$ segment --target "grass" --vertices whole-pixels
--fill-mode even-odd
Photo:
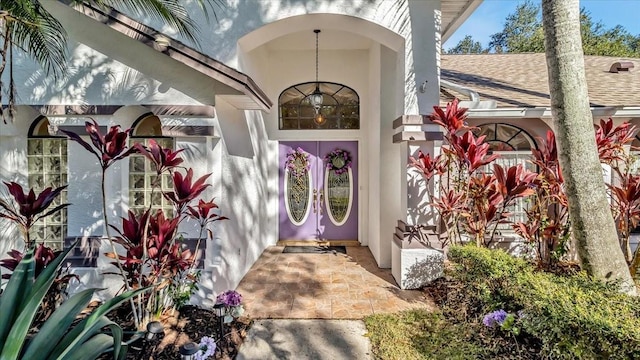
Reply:
[[[486,351],[471,341],[475,333],[470,325],[464,324],[454,324],[445,320],[441,314],[422,310],[410,310],[394,314],[383,314],[370,316],[365,319],[369,337],[371,341],[373,353],[376,359],[392,360],[435,359],[473,359],[482,358]]]

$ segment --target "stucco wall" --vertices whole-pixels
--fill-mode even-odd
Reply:
[[[206,24],[203,18],[194,13],[193,20],[202,25],[199,50],[250,75],[275,103],[281,90],[296,83],[315,80],[313,74],[314,53],[309,44],[291,49],[270,49],[266,43],[288,34],[310,32],[313,28],[330,29],[367,38],[372,43],[364,48],[320,49],[320,80],[343,83],[355,89],[361,97],[361,129],[357,131],[293,133],[277,130],[277,106],[269,113],[236,110],[199,83],[180,83],[181,71],[148,51],[136,53],[130,43],[103,41],[113,34],[100,27],[78,27],[74,21],[78,16],[54,1],[46,5],[57,13],[69,28],[70,44],[69,74],[55,84],[23,58],[16,76],[21,102],[29,104],[216,104],[217,117],[207,121],[220,131],[221,139],[209,138],[198,143],[193,163],[200,173],[213,170],[211,195],[215,196],[224,214],[232,219],[217,227],[215,240],[208,249],[201,299],[206,304],[217,291],[234,287],[265,247],[277,241],[277,140],[291,138],[328,139],[355,139],[360,141],[361,170],[370,180],[359,183],[363,200],[360,205],[361,241],[370,246],[380,266],[390,267],[390,247],[395,221],[405,217],[406,209],[418,206],[402,191],[407,151],[406,145],[392,145],[392,120],[402,114],[429,113],[438,100],[438,9],[441,1],[336,0],[332,1],[298,0],[294,1],[238,0],[218,12],[219,21]],[[96,172],[92,170],[87,155],[74,145],[69,147],[70,159],[74,164],[69,177],[78,181],[68,189],[80,207],[73,211],[74,218],[70,223],[70,235],[101,234],[95,182]],[[113,217],[123,213],[123,201],[128,196],[120,190],[127,187],[126,170],[110,168],[109,209]],[[0,149],[17,149],[27,132],[20,131],[21,140],[9,140],[8,136],[1,137]],[[3,165],[0,177],[6,179],[27,174],[14,171],[15,165]],[[143,72],[129,68],[139,66],[142,60],[160,65]],[[426,81],[428,85],[426,92],[417,92],[416,86]],[[109,56],[93,50],[92,46],[113,51]],[[98,119],[104,123],[115,123],[113,118]],[[6,163],[15,164],[22,161],[20,156]],[[128,118],[123,125],[127,126],[135,119]],[[267,32],[256,31],[271,26]]]

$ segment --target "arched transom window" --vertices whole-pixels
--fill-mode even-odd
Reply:
[[[491,123],[477,126],[478,129],[473,132],[477,136],[486,135],[485,141],[490,144],[492,151],[529,151],[537,148],[536,144],[532,137],[524,130],[512,125],[500,123]]]
[[[282,92],[279,98],[279,128],[283,130],[312,129],[360,129],[359,106],[359,95],[351,88],[341,84],[325,82],[309,82],[292,86]],[[317,86],[322,95],[322,105],[317,109],[312,105],[311,98]]]

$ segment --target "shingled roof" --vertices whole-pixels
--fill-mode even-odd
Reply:
[[[498,108],[523,108],[542,107],[546,108],[550,106],[545,53],[528,53],[524,54],[485,54],[463,55],[442,55],[441,78],[478,92],[481,101],[488,100],[496,101]],[[640,58],[624,58],[601,56],[585,56],[585,67],[589,92],[589,99],[592,107],[640,106]],[[467,96],[445,88],[441,88],[440,103],[444,105],[455,97],[465,100],[469,100]],[[626,71],[610,72],[612,65],[620,62],[631,62],[635,67]]]

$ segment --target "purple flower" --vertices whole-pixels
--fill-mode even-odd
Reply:
[[[233,290],[228,290],[218,295],[216,299],[216,302],[222,304],[229,307],[232,306],[237,306],[241,304],[242,300],[242,296],[237,292]]]
[[[488,327],[502,326],[508,315],[507,312],[502,309],[486,314],[483,319],[483,324]]]
[[[201,340],[199,344],[200,351],[195,354],[195,360],[205,360],[207,359],[215,354],[216,346],[215,340],[213,338],[205,336]]]

